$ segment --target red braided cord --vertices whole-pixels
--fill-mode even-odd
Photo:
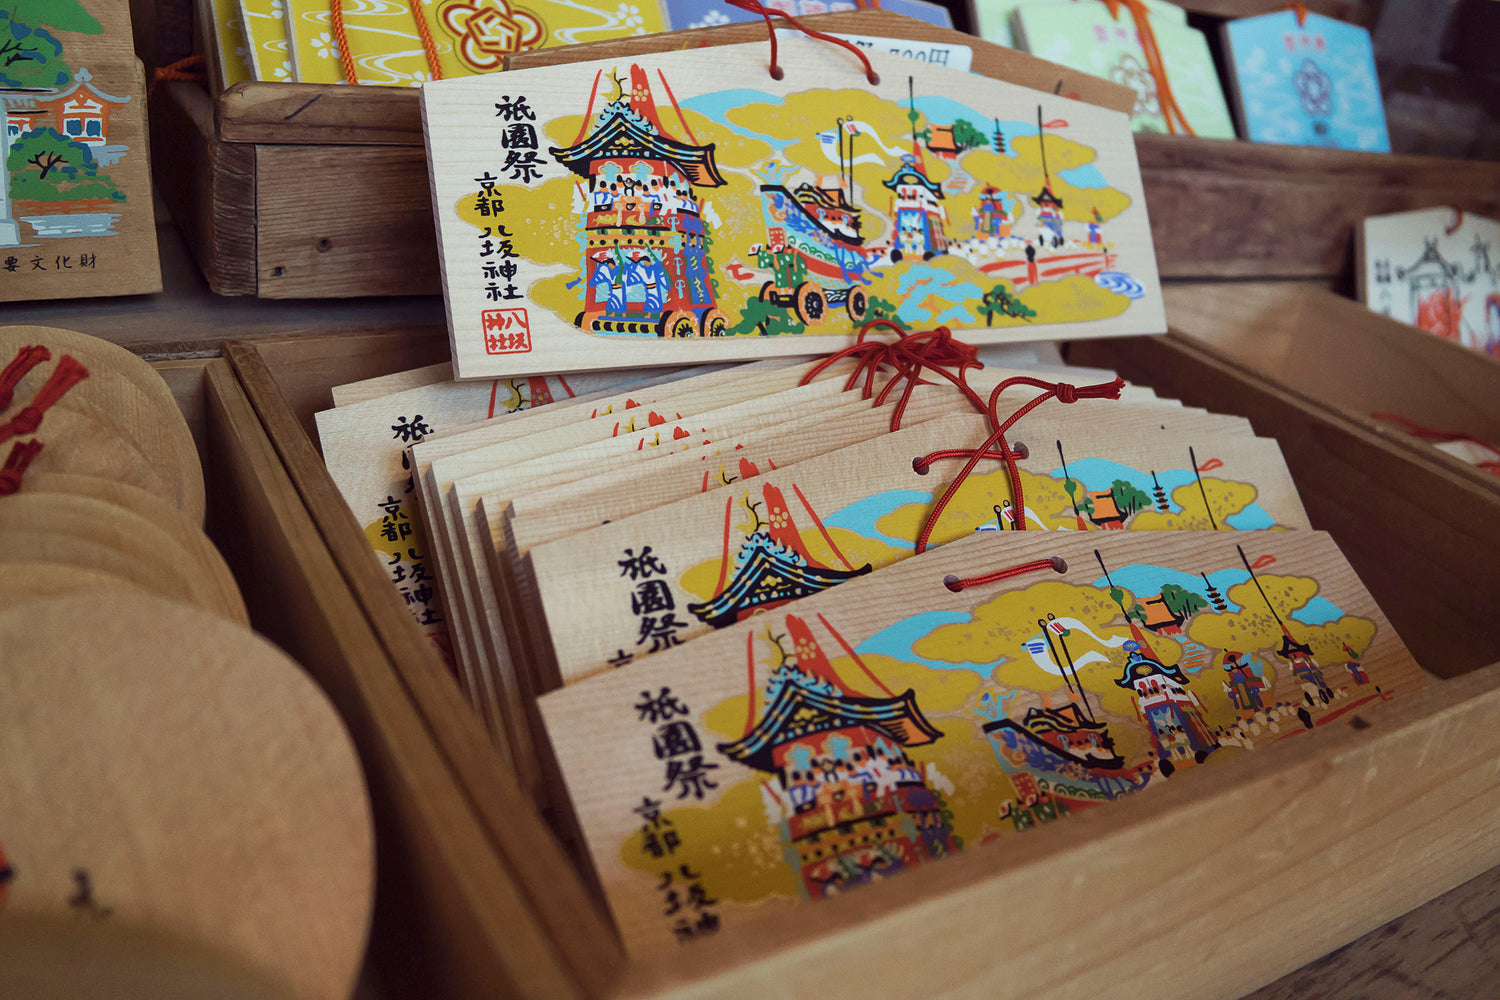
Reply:
[[[945,587],[954,592],[960,592],[966,589],[983,586],[1006,579],[1045,569],[1051,569],[1059,573],[1066,573],[1067,565],[1059,556],[1038,560],[988,574],[967,578],[959,578],[951,576],[945,579]]]
[[[790,15],[778,10],[768,8],[754,0],[725,0],[729,5],[763,17],[767,24],[771,50],[770,75],[779,81],[785,75],[777,64],[778,47],[774,28],[771,20],[772,16],[782,17],[796,28],[811,37],[838,45],[851,51],[859,58],[865,69],[867,80],[873,87],[881,82],[868,58],[859,47],[843,39],[808,28]]]
[[[51,353],[44,345],[22,346],[14,358],[0,373],[0,412],[4,412],[10,405],[13,399],[14,390],[23,378],[38,364],[51,359]]]
[[[877,319],[864,324],[859,331],[855,343],[828,356],[813,367],[803,379],[801,384],[808,384],[834,364],[846,358],[859,358],[858,363],[845,385],[846,392],[864,377],[863,399],[870,399],[874,393],[874,378],[889,365],[894,374],[873,402],[876,407],[883,406],[899,381],[904,383],[904,390],[893,412],[891,430],[899,430],[905,409],[917,384],[933,384],[920,377],[924,370],[938,374],[956,386],[979,412],[985,412],[983,400],[967,383],[966,373],[969,368],[982,368],[975,348],[953,337],[951,331],[944,327],[912,334],[890,319]],[[894,343],[864,339],[867,334],[886,328],[898,334]],[[953,366],[958,368],[957,374],[949,370]]]
[[[43,449],[43,443],[35,440],[23,442],[17,442],[13,445],[0,473],[0,496],[7,496],[15,493],[19,490],[24,473],[35,458]]]
[[[20,410],[12,419],[0,427],[0,443],[17,436],[32,434],[38,429],[47,410],[77,383],[88,376],[88,370],[71,355],[64,355],[46,382],[29,405]]]
[[[1005,434],[1019,419],[1048,399],[1055,398],[1064,403],[1071,403],[1080,398],[1097,398],[1118,399],[1125,382],[1118,377],[1110,382],[1076,388],[1068,383],[1051,383],[1029,376],[1015,376],[1001,381],[992,392],[987,409],[994,430],[984,444],[970,453],[959,450],[957,454],[970,454],[969,459],[929,513],[917,540],[915,551],[918,555],[925,552],[931,536],[942,514],[960,488],[982,459],[998,444],[1009,477],[1018,530],[1025,530],[1024,494],[1015,460],[1016,455],[1006,441]],[[1013,385],[1028,385],[1046,390],[1016,410],[1002,422],[998,417],[998,401],[1001,394]],[[919,459],[913,465],[928,464],[935,456],[956,457],[952,450]]]

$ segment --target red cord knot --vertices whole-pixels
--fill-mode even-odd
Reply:
[[[1079,387],[1046,381],[1032,376],[1014,376],[999,382],[991,393],[986,410],[994,430],[984,444],[974,450],[956,449],[927,456],[928,462],[941,458],[968,456],[967,462],[930,511],[916,541],[915,551],[918,555],[925,551],[940,518],[963,484],[983,458],[1000,458],[1006,465],[1017,530],[1026,530],[1027,516],[1023,486],[1015,459],[1023,456],[1006,441],[1006,434],[1015,422],[1048,399],[1068,397],[1067,403],[1083,398],[1118,399],[1125,382],[1117,377],[1111,382]],[[1014,411],[1003,422],[998,415],[998,400],[1007,389],[1021,385],[1035,387],[1044,391]],[[918,462],[912,467],[920,473]],[[999,452],[991,451],[998,445]]]
[[[858,364],[846,383],[845,392],[863,379],[862,399],[874,399],[874,406],[882,407],[899,384],[903,389],[892,413],[891,430],[899,430],[904,413],[916,386],[937,384],[921,377],[924,372],[941,377],[954,385],[978,412],[985,412],[984,401],[967,382],[967,370],[983,367],[973,346],[956,339],[946,326],[912,334],[893,320],[881,318],[868,322],[859,329],[855,343],[828,356],[812,368],[800,383],[807,385],[834,364],[846,358],[858,358]],[[893,373],[877,397],[874,393],[875,376],[888,370]],[[870,333],[889,330],[898,338],[892,342],[866,338]]]
[[[88,377],[88,370],[76,359],[65,354],[31,402],[6,424],[0,425],[0,442],[19,436],[33,434],[38,429],[47,410],[80,381]]]
[[[986,585],[1010,578],[1046,569],[1050,569],[1059,574],[1066,574],[1068,567],[1066,561],[1059,556],[1030,562],[987,574],[966,578],[960,578],[951,574],[945,577],[943,582],[947,589],[956,593],[969,589]]]
[[[22,478],[27,469],[44,447],[42,442],[33,440],[26,442],[16,442],[12,447],[3,467],[0,467],[0,496],[12,495],[19,490]]]
[[[34,345],[21,347],[14,358],[0,372],[0,413],[11,405],[15,388],[36,365],[51,359],[50,351],[44,346]]]
[[[724,0],[729,5],[763,17],[768,29],[771,54],[769,72],[773,79],[780,80],[785,76],[777,62],[778,43],[771,19],[773,15],[782,18],[798,30],[811,37],[838,45],[854,53],[864,66],[867,82],[872,86],[879,85],[880,79],[867,56],[858,46],[841,38],[808,28],[794,17],[782,11],[767,7],[754,0]]]

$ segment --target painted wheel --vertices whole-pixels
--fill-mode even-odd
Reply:
[[[758,297],[760,301],[765,301],[773,297],[772,293],[776,286],[774,280],[767,280],[761,287]]]
[[[826,312],[826,299],[821,287],[811,282],[804,282],[794,293],[793,307],[798,318],[806,326],[819,325],[824,320]]]
[[[702,316],[701,327],[701,335],[705,337],[722,337],[726,335],[727,325],[727,319],[720,310],[714,308],[709,310]]]
[[[861,289],[851,289],[845,303],[845,308],[850,318],[856,323],[862,322],[868,312],[868,298]]]
[[[898,263],[902,260],[903,256],[902,252],[900,250],[893,247],[890,252],[890,258],[893,263]]]
[[[690,312],[682,310],[675,310],[664,315],[657,329],[658,335],[667,338],[681,339],[694,337],[697,333],[698,325],[696,317]]]
[[[589,333],[595,332],[596,325],[600,315],[596,313],[593,314],[581,312],[575,320],[575,324],[584,332]]]

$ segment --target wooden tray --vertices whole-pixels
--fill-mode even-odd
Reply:
[[[441,291],[417,92],[406,88],[240,83],[215,99],[194,84],[159,86],[152,108],[153,149],[171,152],[155,163],[161,191],[215,293],[273,298],[435,294]],[[1368,215],[1453,202],[1481,215],[1500,213],[1500,163],[1336,151],[1173,136],[1139,135],[1136,139],[1159,268],[1163,279],[1253,276],[1335,278],[1349,272],[1353,224]],[[805,18],[821,29],[945,41],[973,47],[975,70],[1126,109],[1133,98],[1125,88],[959,33],[876,9]],[[738,24],[631,39],[632,51],[751,41],[766,37],[763,24]],[[523,68],[608,55],[624,43],[604,42],[512,56],[507,66]]]
[[[1417,449],[1434,462],[1500,492],[1500,477],[1468,464],[1408,435],[1398,424],[1373,418],[1376,413],[1395,414],[1436,430],[1467,433],[1500,444],[1500,360],[1367,310],[1363,305],[1322,288],[1273,282],[1179,284],[1163,288],[1170,327],[1218,350],[1245,367],[1391,438],[1396,444]]]
[[[400,604],[323,467],[310,434],[313,411],[330,406],[329,386],[441,358],[446,347],[440,330],[401,335],[347,333],[232,342],[225,348],[264,433],[239,411],[234,424],[236,460],[268,565],[297,609],[288,631],[335,684],[366,761],[387,850],[401,860],[403,920],[378,925],[371,956],[400,941],[404,988],[447,996],[858,996],[889,986],[1023,996],[1240,996],[1500,862],[1500,788],[1491,777],[1500,747],[1500,624],[1485,604],[1499,582],[1500,498],[1465,478],[1182,337],[1076,344],[1076,360],[1108,364],[1187,401],[1248,415],[1261,433],[1279,435],[1315,525],[1331,530],[1421,663],[1441,677],[1419,695],[1307,738],[1275,745],[1216,774],[1195,770],[1159,792],[1079,816],[1041,836],[979,848],[723,941],[708,941],[656,961],[627,962],[587,881],[489,748],[480,725]],[[1181,971],[1212,969],[1212,982]]]

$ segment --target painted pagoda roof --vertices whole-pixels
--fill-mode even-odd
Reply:
[[[1155,675],[1165,677],[1184,687],[1189,682],[1177,666],[1166,666],[1153,658],[1136,652],[1132,654],[1125,667],[1123,675],[1114,682],[1122,688],[1133,688],[1136,681]]]
[[[1050,187],[1050,183],[1044,183],[1041,192],[1032,199],[1037,205],[1050,204],[1059,208],[1063,206],[1063,201],[1053,194]]]
[[[872,572],[870,564],[851,570],[838,570],[809,564],[807,560],[762,533],[749,537],[741,551],[732,577],[721,592],[709,601],[688,605],[688,610],[701,620],[717,628],[737,622],[742,614],[769,604],[780,603],[819,593],[847,580]]]
[[[616,101],[607,105],[600,114],[598,126],[575,145],[565,148],[551,147],[549,153],[578,175],[589,177],[592,163],[598,159],[624,157],[661,160],[677,166],[695,185],[709,187],[721,186],[727,183],[719,172],[714,157],[715,143],[699,146],[680,142],[664,134],[653,124],[624,101]]]
[[[929,744],[944,735],[928,722],[918,706],[912,688],[892,697],[854,697],[834,689],[813,691],[795,682],[782,686],[752,729],[738,741],[717,745],[720,752],[741,763],[767,773],[779,772],[772,753],[776,747],[816,733],[851,727],[872,728],[903,747]]]
[[[1290,635],[1284,631],[1284,638],[1278,654],[1283,658],[1290,659],[1296,656],[1312,658],[1312,651],[1310,646],[1295,641]]]
[[[923,187],[940,199],[945,198],[941,186],[928,179],[924,173],[911,162],[904,162],[889,179],[881,183],[888,189],[893,191],[899,186],[905,184],[917,184]]]

